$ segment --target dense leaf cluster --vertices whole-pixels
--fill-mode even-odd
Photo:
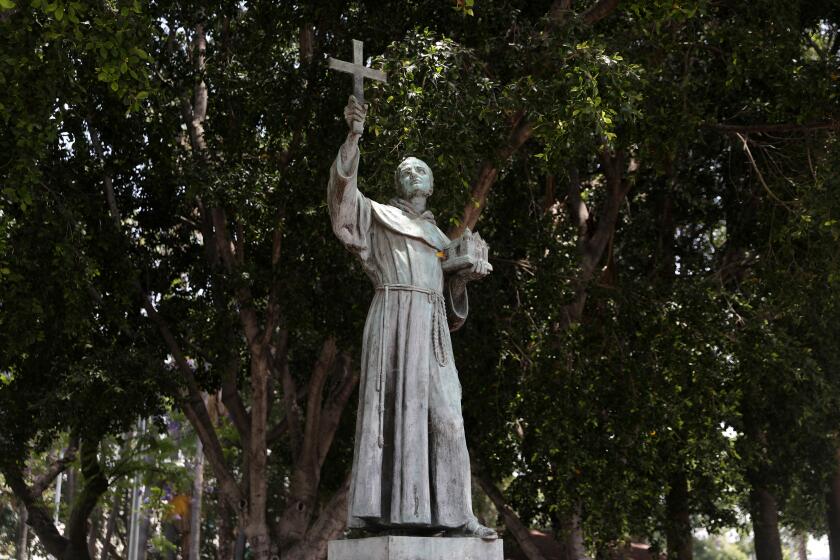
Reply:
[[[838,243],[840,239],[840,8],[834,1],[543,1],[173,2],[1,1],[0,22],[0,461],[20,465],[63,433],[100,439],[129,431],[136,418],[158,416],[186,393],[169,347],[142,302],[150,301],[185,352],[202,390],[217,391],[229,366],[248,403],[251,356],[239,318],[244,301],[262,314],[277,305],[292,377],[304,386],[324,338],[335,336],[341,349],[356,357],[372,289],[362,271],[331,234],[324,199],[329,168],[346,131],[340,114],[350,89],[348,77],[327,70],[326,56],[348,59],[350,38],[363,38],[372,63],[388,73],[388,83],[365,86],[370,112],[362,146],[361,189],[377,201],[393,197],[393,168],[407,154],[424,158],[435,172],[434,210],[442,230],[458,231],[470,207],[483,209],[476,228],[490,242],[494,274],[471,288],[471,320],[453,339],[464,391],[463,407],[476,471],[498,485],[523,522],[545,528],[561,541],[578,525],[591,551],[604,552],[627,538],[642,536],[675,551],[687,525],[717,529],[736,524],[742,511],[756,512],[758,489],[770,493],[785,525],[818,534],[827,531],[824,503],[837,470],[840,382]],[[352,447],[353,410],[347,409],[318,487],[325,500],[344,480]],[[271,443],[270,513],[284,510],[294,446],[281,437]],[[208,208],[223,209],[240,261],[232,271],[215,262]],[[222,441],[238,476],[248,467],[233,431]],[[284,387],[270,380],[271,401],[283,402]],[[475,187],[493,170],[489,195]],[[271,423],[284,420],[280,404],[268,412]],[[206,53],[197,51],[198,30],[206,35]],[[204,90],[208,105],[193,105]]]

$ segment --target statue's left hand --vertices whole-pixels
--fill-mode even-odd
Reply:
[[[474,242],[473,262],[472,267],[464,269],[461,273],[464,280],[469,281],[478,280],[483,278],[489,274],[492,270],[492,266],[489,262],[489,247],[478,234],[468,234],[473,236]]]
[[[484,260],[480,260],[475,263],[472,268],[464,269],[463,275],[466,281],[470,281],[482,279],[489,274],[492,269],[492,267],[488,261]]]

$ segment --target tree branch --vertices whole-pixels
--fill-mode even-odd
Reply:
[[[198,76],[194,89],[194,102],[193,117],[202,124],[206,117],[208,102],[208,96],[206,84],[204,80],[204,74],[206,71],[206,34],[203,22],[198,22],[195,27],[195,34],[193,47],[194,59],[194,66]]]
[[[312,465],[318,464],[317,457],[320,448],[319,443],[320,426],[322,407],[323,391],[327,376],[332,369],[336,358],[336,348],[335,339],[330,337],[323,343],[320,355],[313,369],[309,384],[304,432],[301,455],[303,461],[314,460]]]
[[[470,199],[465,206],[459,225],[452,227],[448,233],[449,237],[454,239],[461,236],[465,228],[474,228],[485,205],[490,189],[497,179],[501,167],[533,134],[533,130],[528,121],[525,110],[519,110],[512,120],[512,129],[507,144],[496,151],[493,158],[484,161],[480,167],[478,175],[471,187],[471,194]],[[580,18],[588,25],[593,25],[613,12],[617,7],[620,0],[600,0],[583,13]],[[555,0],[549,9],[548,16],[551,28],[556,28],[562,22],[566,15],[571,10],[572,0]]]
[[[805,124],[788,123],[742,124],[706,123],[700,126],[729,134],[770,133],[795,132],[804,132],[820,130],[840,130],[840,120],[828,120],[830,121],[813,122]]]
[[[614,231],[617,218],[621,204],[625,198],[628,186],[622,181],[622,176],[624,161],[624,154],[620,150],[612,154],[605,148],[601,153],[602,168],[606,179],[607,195],[605,202],[591,237],[586,246],[587,257],[596,261],[600,259],[607,244]]]
[[[556,27],[562,24],[571,12],[572,6],[572,0],[555,0],[549,9],[548,16],[551,27]]]
[[[193,89],[193,103],[185,94],[181,98],[182,115],[190,135],[191,144],[200,157],[206,161],[209,157],[208,147],[206,142],[204,126],[208,104],[208,91],[203,77],[206,70],[206,35],[203,23],[199,22],[194,28],[195,36],[192,47],[194,69],[196,73],[196,79]]]
[[[578,227],[578,245],[580,256],[580,272],[574,281],[575,295],[572,302],[564,306],[559,326],[561,331],[580,321],[588,294],[588,284],[593,279],[598,266],[614,234],[621,206],[629,190],[630,182],[623,180],[624,154],[620,151],[613,153],[605,148],[600,155],[607,193],[604,203],[597,213],[598,220],[593,224],[589,210],[580,198],[580,187],[577,172],[573,170],[570,174],[569,201],[569,212]]]
[[[271,282],[266,309],[266,315],[263,339],[264,344],[269,344],[280,321],[281,311],[279,303],[279,264],[282,252],[282,244],[284,231],[283,227],[284,221],[284,210],[282,207],[277,211],[276,224],[272,236],[271,273]]]
[[[325,558],[327,554],[327,546],[329,541],[337,538],[345,528],[346,524],[350,482],[349,475],[340,487],[321,511],[316,520],[307,532],[305,539],[288,550],[284,555],[284,560],[303,560],[311,558]]]
[[[70,445],[63,451],[63,456],[53,461],[48,467],[46,471],[35,479],[31,487],[31,491],[34,496],[40,498],[48,486],[76,459],[78,444],[76,441],[71,441]]]
[[[578,227],[578,245],[588,237],[589,210],[586,204],[582,199],[579,173],[577,169],[572,169],[570,172],[569,185],[567,197],[567,205],[568,211],[573,222]]]
[[[320,480],[319,441],[323,388],[327,377],[333,367],[336,355],[336,341],[330,336],[323,344],[319,358],[314,367],[310,380],[303,440],[300,451],[295,460],[287,503],[278,525],[278,536],[281,547],[289,548],[304,540],[317,498],[317,492]]]
[[[104,170],[105,163],[104,150],[98,131],[93,125],[91,119],[89,119],[89,132],[93,148],[99,162],[103,167],[103,179],[105,188],[106,200],[111,218],[118,230],[121,229],[121,219],[119,210],[116,201],[113,180],[111,174]]]
[[[250,289],[247,285],[243,284],[241,278],[237,278],[235,292],[240,320],[251,352],[254,353],[261,337],[259,322]],[[234,246],[228,233],[226,212],[220,208],[212,208],[211,213],[217,247],[227,272],[232,273],[238,270],[241,264],[234,251]]]
[[[224,460],[222,448],[210,419],[197,382],[190,366],[167,322],[158,312],[149,295],[136,277],[132,281],[133,287],[141,301],[142,306],[150,320],[155,324],[186,383],[187,393],[180,398],[183,410],[201,439],[206,454],[216,475],[219,479],[223,494],[235,511],[240,511],[244,502],[242,493]],[[113,183],[110,174],[104,173],[104,181],[110,216],[117,231],[122,232],[120,214],[114,194]],[[90,126],[91,137],[95,152],[101,161],[104,156],[104,151],[99,136],[94,127]]]
[[[506,528],[508,529],[518,543],[521,550],[529,560],[546,560],[536,545],[531,537],[529,529],[525,526],[510,506],[506,502],[502,493],[486,475],[478,473],[474,466],[473,471],[473,478],[477,480],[482,489],[491,500],[502,517]]]
[[[593,25],[611,14],[617,7],[620,0],[600,0],[581,15],[581,19],[588,25]]]
[[[322,412],[319,429],[319,453],[319,468],[322,467],[332,443],[343,412],[360,378],[359,372],[351,367],[351,357],[346,353],[341,354],[341,366],[342,376],[339,383],[329,396]]]
[[[25,482],[20,466],[11,462],[4,462],[2,468],[3,476],[15,495],[24,505],[28,513],[27,523],[33,530],[48,553],[57,558],[61,558],[70,544],[69,540],[61,535],[53,522],[50,512],[39,496],[34,495]]]
[[[314,55],[314,35],[315,29],[310,22],[305,22],[300,25],[298,43],[300,60],[302,64],[307,64],[311,63]]]
[[[243,494],[226,463],[221,445],[201,394],[200,388],[189,364],[167,322],[159,314],[149,298],[143,293],[143,306],[149,317],[158,328],[178,368],[186,382],[187,391],[179,400],[182,409],[201,440],[205,454],[219,481],[224,496],[235,511],[240,511],[243,506]],[[142,292],[138,281],[137,288]]]
[[[284,415],[269,432],[268,437],[268,441],[271,443],[288,432],[290,427],[288,418]],[[295,400],[299,402],[303,399],[307,398],[308,394],[308,387],[306,387],[301,391],[299,392]],[[298,406],[296,410],[300,410]]]
[[[289,431],[290,443],[293,459],[296,462],[300,453],[303,436],[303,430],[301,424],[301,409],[297,402],[298,396],[298,389],[289,369],[287,349],[287,339],[288,333],[284,330],[280,335],[274,359],[275,372],[279,373],[283,389],[283,399],[285,411],[285,417]]]
[[[526,118],[525,111],[521,110],[514,116],[511,132],[506,145],[496,151],[492,159],[485,160],[482,164],[477,179],[472,183],[470,199],[465,206],[459,225],[452,228],[449,233],[449,237],[454,239],[461,236],[465,228],[474,228],[482,211],[486,204],[486,199],[491,188],[498,176],[500,168],[533,134],[533,130]]]
[[[239,435],[242,445],[243,450],[250,449],[250,420],[249,415],[238,391],[236,378],[239,367],[239,361],[234,359],[222,369],[222,384],[221,388],[222,396],[222,400],[230,415],[231,420]]]
[[[779,198],[770,188],[766,182],[751,152],[746,136],[739,133],[735,134],[742,143],[743,149],[748,159],[757,175],[760,183],[771,198],[789,211],[794,212],[793,208],[787,203]]]
[[[75,551],[87,550],[87,522],[88,518],[96,506],[100,497],[108,490],[108,481],[102,469],[97,456],[100,441],[82,437],[80,451],[81,470],[84,480],[83,488],[73,503],[66,529],[70,545]]]

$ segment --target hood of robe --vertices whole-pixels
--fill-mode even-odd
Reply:
[[[409,202],[395,197],[387,205],[371,201],[374,217],[379,223],[397,233],[421,240],[438,251],[444,250],[450,243],[448,237],[437,227],[433,213],[427,210],[420,214],[416,212]]]

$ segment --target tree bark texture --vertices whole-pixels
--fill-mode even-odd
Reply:
[[[148,515],[142,514],[139,520],[138,534],[137,551],[137,560],[146,560],[148,551],[148,543],[151,527],[151,520]]]
[[[799,531],[794,535],[796,550],[796,556],[797,560],[808,560],[808,553],[807,549],[808,541],[808,534],[805,532]]]
[[[259,560],[268,559],[270,554],[270,538],[266,515],[268,491],[267,484],[267,443],[268,385],[269,369],[267,352],[263,350],[262,344],[251,350],[251,390],[252,398],[249,467],[249,475],[250,499],[247,532],[255,558]]]
[[[201,519],[202,501],[204,486],[204,456],[201,443],[199,441],[196,451],[195,464],[193,470],[193,482],[192,495],[190,505],[190,533],[188,557],[189,560],[200,560],[201,524]]]
[[[750,512],[752,519],[754,537],[756,560],[783,560],[782,549],[778,521],[778,509],[776,500],[772,493],[763,485],[754,483],[750,493]]]
[[[24,504],[20,503],[18,507],[18,523],[16,541],[16,560],[28,560],[28,526],[27,524],[28,512]]]
[[[486,205],[487,197],[491,188],[498,177],[500,168],[533,135],[533,130],[528,122],[524,111],[520,111],[513,117],[511,131],[507,144],[497,150],[493,158],[489,159],[482,163],[478,176],[471,186],[471,194],[470,199],[465,206],[460,223],[448,232],[449,237],[453,239],[460,237],[466,228],[474,228],[483,209]]]
[[[830,490],[826,496],[827,504],[826,510],[830,556],[830,560],[840,560],[840,448],[837,449],[836,456],[835,472],[832,478]]]
[[[234,558],[234,550],[235,536],[232,531],[235,529],[235,523],[231,524],[234,514],[224,501],[217,501],[217,511],[216,516],[218,520],[218,545],[216,553],[216,560],[230,560]]]
[[[101,532],[101,522],[104,514],[98,506],[93,514],[88,537],[88,551],[91,558],[96,558],[96,544]]]
[[[559,541],[563,551],[562,560],[589,560],[585,550],[581,525],[581,519],[579,511],[577,511],[562,520],[561,527],[561,533]]]
[[[283,560],[321,560],[326,557],[328,542],[338,537],[346,527],[350,480],[349,476],[340,488],[322,510],[303,540],[284,552]]]
[[[516,540],[521,550],[529,560],[546,560],[532,538],[528,527],[524,525],[513,510],[507,503],[502,493],[488,477],[479,474],[473,468],[473,475],[485,493],[492,501],[502,517],[506,528],[509,530]]]
[[[100,556],[100,560],[108,560],[110,556],[111,542],[115,533],[117,520],[118,520],[121,507],[121,499],[123,494],[119,492],[114,492],[109,511],[105,529],[105,533],[102,544],[102,550]]]
[[[310,378],[305,419],[300,437],[301,445],[296,457],[287,504],[282,516],[278,531],[281,547],[288,548],[303,539],[309,524],[317,498],[317,490],[319,485],[321,464],[319,438],[321,421],[323,392],[327,376],[332,369],[336,358],[336,348],[334,339],[328,339],[323,345],[320,356]]]
[[[667,554],[668,560],[692,560],[693,554],[692,530],[690,521],[689,492],[687,477],[685,472],[681,471],[672,476],[669,490],[666,496],[667,524],[666,534],[667,540]]]
[[[611,245],[617,224],[621,206],[626,199],[631,184],[623,178],[625,159],[623,152],[611,152],[605,149],[600,155],[602,168],[605,178],[607,194],[603,204],[594,216],[582,198],[580,177],[576,168],[570,171],[569,188],[567,198],[569,216],[578,229],[578,248],[580,269],[574,281],[575,295],[571,303],[567,304],[562,311],[562,319],[559,326],[564,330],[582,320],[589,289],[589,283],[595,279],[598,269]]]
[[[66,536],[60,533],[54,523],[48,508],[42,499],[42,494],[33,492],[33,488],[42,490],[47,486],[39,478],[32,487],[27,484],[19,467],[5,465],[3,473],[7,483],[17,497],[24,505],[28,513],[27,522],[32,529],[47,552],[59,560],[90,560],[87,542],[87,519],[95,507],[100,497],[107,489],[107,481],[98,462],[98,441],[82,439],[80,453],[81,471],[83,478],[83,486],[72,506],[65,530]],[[50,472],[56,476],[64,469],[55,469],[51,467]]]

